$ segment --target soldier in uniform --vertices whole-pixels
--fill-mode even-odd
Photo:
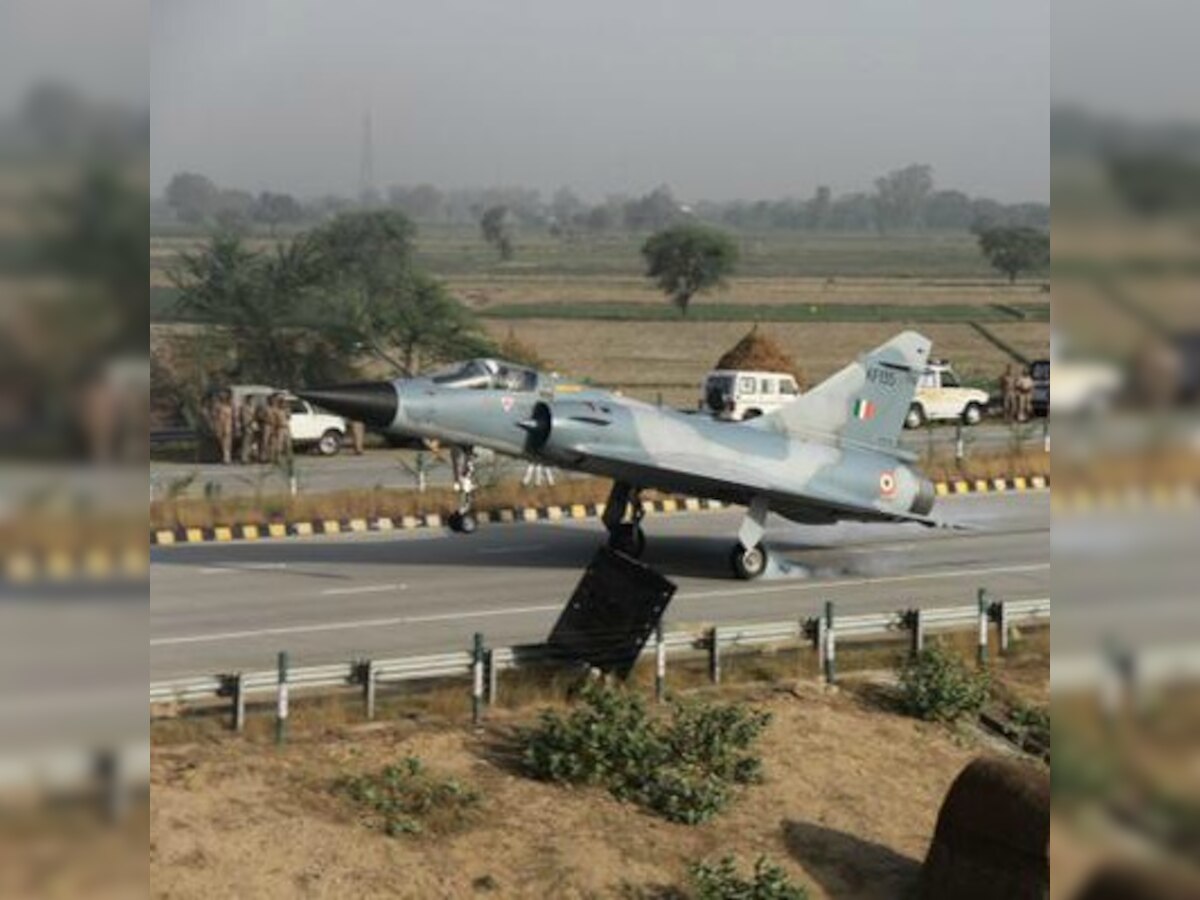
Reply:
[[[365,426],[363,422],[355,420],[349,420],[348,425],[352,442],[353,452],[357,455],[362,455],[364,451],[365,431]]]
[[[1003,414],[1006,423],[1011,423],[1017,418],[1017,408],[1016,377],[1011,363],[1006,366],[1000,380],[1000,386],[1003,403]]]
[[[1025,367],[1016,381],[1017,405],[1017,415],[1018,421],[1024,422],[1032,418],[1032,399],[1034,383],[1030,370]]]
[[[274,399],[274,418],[276,463],[281,459],[291,460],[292,456],[292,440],[290,428],[290,414],[286,397],[282,394],[277,394]]]
[[[213,405],[213,428],[220,450],[222,462],[227,465],[232,462],[232,455],[234,424],[234,413],[231,396],[228,391],[223,391],[216,398]]]
[[[255,405],[256,430],[259,442],[258,451],[258,461],[262,463],[272,463],[277,455],[275,431],[270,406],[270,398],[266,398]]]
[[[242,464],[248,464],[259,457],[256,412],[254,401],[250,395],[245,395],[238,409],[237,422],[239,429],[239,456]]]

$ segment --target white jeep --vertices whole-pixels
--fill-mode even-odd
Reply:
[[[238,409],[246,396],[252,397],[256,406],[266,404],[270,397],[283,393],[289,409],[289,420],[293,447],[297,449],[315,448],[321,455],[330,456],[338,454],[348,430],[347,422],[341,417],[323,411],[302,399],[270,387],[261,385],[235,385],[231,389],[236,417]]]
[[[748,420],[776,410],[799,397],[800,389],[793,375],[778,372],[735,370],[714,370],[707,375],[702,389],[701,408],[722,419],[737,421]]]
[[[919,380],[917,391],[905,420],[905,426],[911,429],[920,427],[928,422],[941,421],[960,421],[966,425],[976,425],[981,421],[989,405],[990,395],[984,390],[962,386],[961,382],[948,363],[934,360]]]

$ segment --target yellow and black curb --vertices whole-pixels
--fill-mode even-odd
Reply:
[[[1094,485],[1074,487],[1064,490],[1053,496],[1051,502],[1052,511],[1057,515],[1070,516],[1118,511],[1125,512],[1164,512],[1194,510],[1200,507],[1200,483],[1185,483],[1146,485],[1127,484],[1123,485]]]
[[[84,551],[12,551],[0,558],[0,583],[5,585],[108,584],[145,580],[149,569],[149,549],[143,546],[95,548]]]
[[[436,512],[395,517],[385,517],[337,519],[151,530],[150,544],[161,547],[184,544],[243,541],[342,534],[379,533],[446,527],[445,517]],[[606,506],[602,503],[506,508],[477,512],[479,525],[594,519],[601,516]],[[994,493],[1016,491],[1043,490],[1049,487],[1049,479],[1042,476],[966,481],[950,481],[935,483],[935,490],[939,496],[975,493]],[[645,513],[662,514],[722,509],[727,505],[718,501],[690,498],[665,498],[642,501]]]

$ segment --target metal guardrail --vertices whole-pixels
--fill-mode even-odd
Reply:
[[[829,604],[825,616],[777,622],[725,625],[659,634],[643,648],[642,657],[657,658],[659,679],[665,675],[665,657],[683,652],[708,651],[713,681],[719,681],[721,653],[733,648],[812,640],[826,664],[826,677],[832,681],[834,648],[838,639],[885,637],[900,631],[910,633],[914,652],[922,647],[925,631],[979,626],[982,659],[986,657],[988,623],[999,623],[1001,651],[1007,648],[1009,627],[1017,621],[1049,618],[1050,599],[991,602],[982,591],[978,605],[835,617]],[[360,686],[368,693],[368,709],[373,712],[375,684],[474,676],[478,694],[485,668],[494,701],[496,673],[560,659],[549,645],[539,644],[376,660],[367,660],[291,669],[284,682],[276,669],[150,683],[150,704],[179,704],[233,697],[236,723],[242,722],[244,700],[247,695],[274,693],[282,695],[281,708],[286,717],[286,688],[330,688]]]

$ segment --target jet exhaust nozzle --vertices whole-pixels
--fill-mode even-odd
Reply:
[[[357,382],[340,385],[297,391],[296,395],[311,403],[350,420],[360,421],[368,426],[376,428],[387,428],[395,422],[399,409],[399,398],[395,386],[390,382]]]

